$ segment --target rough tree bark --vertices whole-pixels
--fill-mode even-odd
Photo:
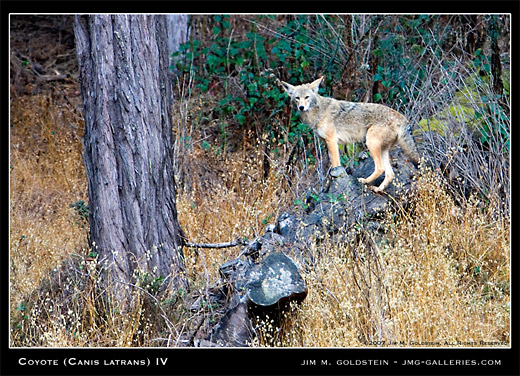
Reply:
[[[100,261],[109,262],[107,269],[116,281],[113,290],[119,299],[125,301],[125,289],[139,278],[169,284],[176,288],[185,287],[182,249],[184,236],[177,219],[176,196],[172,156],[173,135],[171,126],[172,88],[168,72],[169,55],[168,44],[168,18],[177,16],[117,15],[76,16],[74,26],[85,121],[84,160],[88,180],[91,241]],[[186,29],[186,17],[178,17],[179,27]]]

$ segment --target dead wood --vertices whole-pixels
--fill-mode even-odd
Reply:
[[[374,164],[371,158],[363,159],[356,168],[339,178],[328,178],[321,192],[309,196],[306,201],[307,208],[303,211],[288,211],[280,215],[274,224],[267,226],[265,234],[247,244],[236,259],[230,260],[220,267],[221,280],[213,289],[220,292],[221,318],[208,334],[198,333],[199,339],[195,341],[195,346],[249,346],[256,336],[254,325],[256,318],[267,313],[272,317],[283,317],[282,312],[288,308],[288,303],[302,301],[307,296],[307,287],[301,272],[312,267],[318,256],[311,250],[323,240],[332,238],[336,244],[352,241],[355,234],[355,227],[360,224],[376,230],[386,211],[405,207],[410,193],[413,188],[413,177],[418,170],[398,148],[391,153],[393,166],[396,176],[392,184],[382,193],[374,193],[367,187],[358,182],[358,178],[368,176],[373,170]],[[384,176],[382,176],[372,184],[379,185]]]

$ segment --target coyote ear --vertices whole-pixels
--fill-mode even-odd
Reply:
[[[325,76],[323,76],[318,79],[314,81],[309,85],[311,89],[317,93],[319,88],[320,83],[324,80]]]
[[[280,81],[284,89],[288,94],[291,97],[295,90],[295,87],[283,81]]]

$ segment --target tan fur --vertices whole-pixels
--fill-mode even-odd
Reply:
[[[294,86],[282,81],[281,84],[290,97],[293,105],[300,113],[302,120],[310,126],[318,136],[326,142],[333,168],[340,166],[340,161],[338,144],[345,144],[365,141],[375,164],[375,170],[368,178],[358,180],[364,184],[368,184],[375,180],[384,172],[386,177],[379,187],[370,187],[377,192],[383,191],[390,184],[394,177],[394,173],[390,163],[389,152],[397,142],[409,157],[417,164],[419,155],[412,137],[408,130],[408,121],[405,116],[386,106],[378,104],[349,102],[321,96],[318,92],[319,86],[324,77],[322,77],[311,83]]]

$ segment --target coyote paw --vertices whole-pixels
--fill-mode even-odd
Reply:
[[[384,188],[380,187],[370,186],[369,187],[372,191],[376,193],[383,192],[384,192]]]
[[[363,184],[367,184],[367,179],[363,178],[358,178],[358,181]]]

